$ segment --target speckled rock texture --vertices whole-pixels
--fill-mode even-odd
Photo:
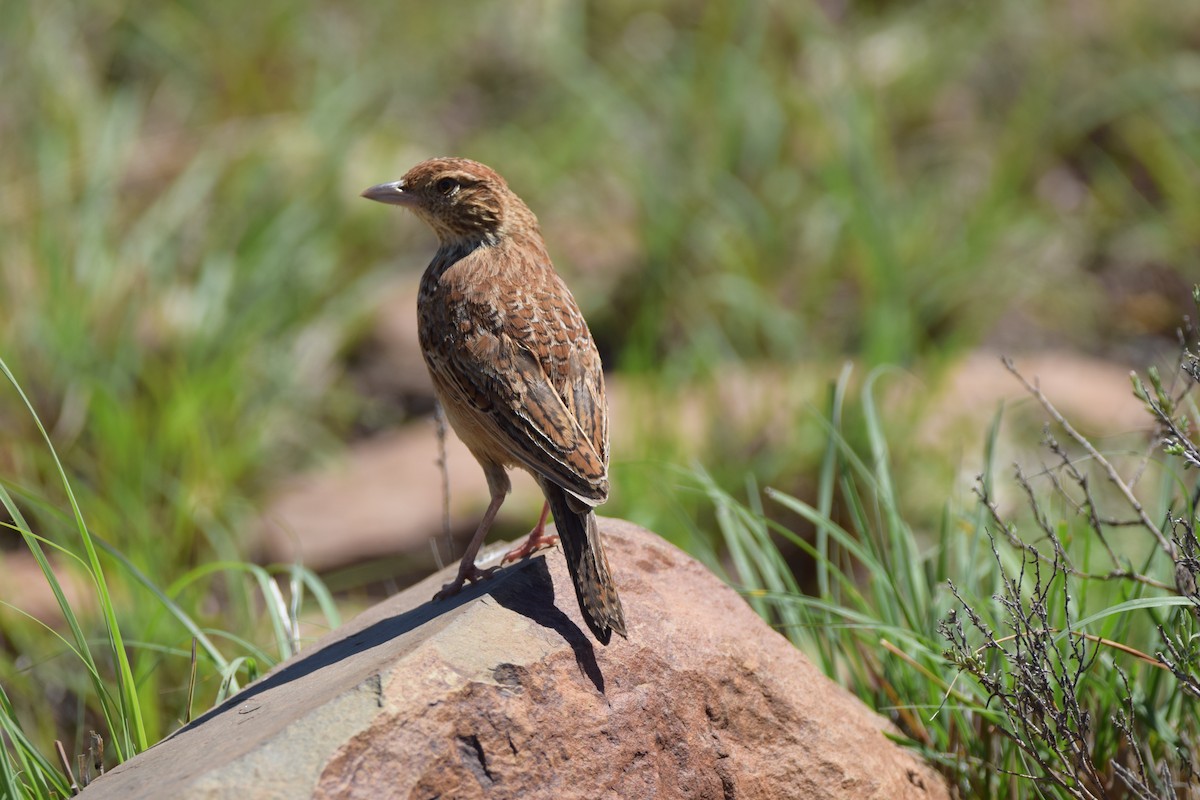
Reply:
[[[828,679],[702,565],[648,531],[618,520],[600,519],[629,625],[629,638],[602,647],[582,625],[561,552],[553,549],[515,565],[447,602],[429,601],[453,567],[379,604],[161,743],[92,783],[84,797],[258,798],[612,798],[948,798],[943,779],[913,754],[885,738],[891,724]]]

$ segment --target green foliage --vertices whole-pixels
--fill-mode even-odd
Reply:
[[[0,371],[25,404],[55,465],[74,517],[75,535],[56,541],[36,534],[8,490],[0,483],[0,503],[14,521],[4,526],[19,534],[40,568],[70,634],[66,635],[28,615],[29,626],[11,629],[23,658],[35,662],[57,651],[67,654],[68,664],[39,663],[32,669],[0,660],[0,685],[18,686],[27,692],[36,685],[70,687],[87,713],[97,715],[108,748],[118,764],[164,736],[163,712],[178,711],[180,720],[191,718],[192,692],[168,700],[159,694],[171,670],[163,668],[162,658],[175,657],[177,667],[187,665],[188,651],[163,642],[192,638],[191,667],[195,680],[197,644],[204,657],[203,673],[221,678],[217,692],[205,691],[205,701],[217,702],[239,688],[238,673],[245,671],[249,680],[256,679],[259,662],[269,665],[294,653],[298,644],[301,607],[305,593],[311,593],[330,627],[338,624],[339,613],[317,577],[299,565],[266,569],[252,564],[215,562],[189,571],[164,590],[120,552],[91,532],[54,446],[32,406],[2,358]],[[188,610],[181,604],[196,583],[211,591],[212,575],[250,575],[258,587],[274,638],[274,655],[231,636],[236,646],[254,655],[228,658],[213,640],[216,632],[201,625],[195,608]],[[12,747],[0,754],[4,790],[8,797],[68,795],[63,775],[44,758],[38,739],[52,734],[54,720],[37,713],[32,736],[26,729],[28,709],[14,707],[6,691],[0,687],[0,726]],[[60,576],[81,577],[82,598],[70,601]],[[144,640],[127,642],[121,630],[135,627]],[[286,601],[275,575],[287,576],[290,601]],[[109,583],[129,593],[121,604],[114,600]],[[236,620],[240,630],[253,630],[253,619]],[[0,605],[24,615],[19,605],[0,599]],[[104,646],[97,652],[97,632]]]
[[[1181,788],[1196,793],[1194,743],[1200,731],[1200,658],[1197,654],[1197,561],[1195,482],[1179,473],[1188,456],[1171,458],[1147,472],[1145,459],[1131,471],[1141,476],[1137,495],[1115,466],[1030,386],[1078,452],[1048,437],[1045,444],[1059,462],[1029,477],[1018,466],[1014,480],[1031,505],[1016,523],[1000,510],[993,461],[1002,418],[998,413],[987,437],[974,507],[948,508],[938,531],[914,531],[901,515],[896,497],[904,488],[887,453],[888,426],[876,411],[871,376],[861,394],[869,445],[866,459],[848,446],[842,428],[846,375],[832,393],[828,448],[815,505],[771,489],[767,512],[752,485],[743,505],[702,474],[701,482],[715,506],[737,583],[752,604],[823,669],[897,722],[907,741],[940,766],[965,797],[1030,796],[1094,798],[1115,796],[1174,797]],[[793,544],[810,559],[816,574],[803,586],[779,548]],[[1177,408],[1186,390],[1168,394],[1155,374],[1157,400],[1141,394],[1158,420],[1163,407]],[[791,511],[807,524],[800,529],[772,519]],[[1194,442],[1168,442],[1167,451],[1196,449]],[[1165,519],[1173,526],[1164,533],[1155,521]]]
[[[936,366],[1001,323],[1095,349],[1174,329],[1171,287],[1197,268],[1198,238],[1195,2],[1071,4],[1017,0],[988,3],[579,3],[348,4],[309,0],[190,3],[9,0],[0,4],[0,68],[6,96],[0,126],[0,355],[24,393],[0,391],[0,488],[4,495],[0,548],[38,558],[63,620],[62,640],[19,613],[0,613],[0,722],[12,747],[0,761],[0,787],[64,793],[43,755],[57,737],[82,753],[88,727],[104,728],[111,756],[124,757],[162,736],[190,713],[191,640],[198,648],[199,707],[295,648],[298,597],[313,594],[330,620],[334,611],[315,578],[300,568],[248,565],[246,538],[267,487],[371,424],[371,401],[355,396],[347,362],[365,337],[374,297],[397,273],[418,271],[431,247],[423,230],[359,208],[358,191],[434,154],[462,154],[493,163],[540,214],[551,250],[584,307],[608,363],[639,390],[620,423],[634,445],[615,456],[612,514],[628,516],[712,555],[711,496],[725,531],[744,527],[753,546],[729,546],[739,570],[751,570],[773,527],[725,502],[746,473],[781,490],[769,496],[813,527],[820,605],[787,607],[789,631],[835,672],[876,693],[888,687],[805,631],[881,601],[884,591],[928,594],[914,608],[888,610],[893,640],[907,649],[917,622],[937,620],[951,602],[927,580],[957,564],[988,577],[987,548],[949,535],[971,521],[943,518],[947,549],[913,551],[908,509],[938,506],[941,498],[900,497],[886,474],[888,436],[869,402],[833,420],[726,424],[727,394],[750,394],[741,377],[753,372],[793,392],[850,353],[873,365]],[[905,553],[904,568],[875,587],[846,580],[847,551],[874,570]],[[803,584],[763,573],[765,611]],[[704,462],[707,494],[690,491],[675,464]],[[692,399],[703,425],[670,425]],[[839,416],[850,384],[843,378],[832,405]],[[912,657],[935,671],[929,642]],[[878,543],[857,538],[871,524]]]

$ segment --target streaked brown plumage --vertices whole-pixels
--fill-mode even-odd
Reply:
[[[441,245],[422,277],[418,301],[419,341],[439,399],[453,428],[484,469],[492,499],[461,563],[456,579],[442,588],[437,597],[453,595],[465,584],[491,575],[474,566],[475,557],[511,485],[506,470],[516,465],[534,475],[548,504],[526,543],[507,554],[504,560],[525,555],[555,540],[542,532],[548,510],[552,512],[584,619],[599,641],[607,645],[612,631],[626,635],[622,606],[613,583],[592,509],[607,500],[608,433],[606,400],[600,359],[586,324],[569,290],[551,266],[535,216],[496,172],[477,162],[458,158],[438,158],[419,163],[397,182],[377,185],[362,192],[369,199],[404,206],[424,220],[436,233]]]

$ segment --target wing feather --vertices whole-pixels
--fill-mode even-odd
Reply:
[[[540,278],[499,292],[475,283],[459,287],[452,308],[457,335],[449,348],[442,349],[445,371],[458,395],[484,414],[485,425],[516,462],[559,485],[590,506],[607,500],[607,410],[599,355],[585,323],[569,292],[552,269],[544,268],[534,273]]]

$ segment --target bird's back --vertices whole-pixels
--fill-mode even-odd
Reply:
[[[515,236],[462,253],[444,246],[424,274],[418,298],[418,319],[421,344],[438,395],[465,443],[476,455],[505,466],[518,465],[554,482],[591,506],[607,499],[607,410],[601,362],[587,325],[568,289],[553,269],[534,228],[535,243]]]

